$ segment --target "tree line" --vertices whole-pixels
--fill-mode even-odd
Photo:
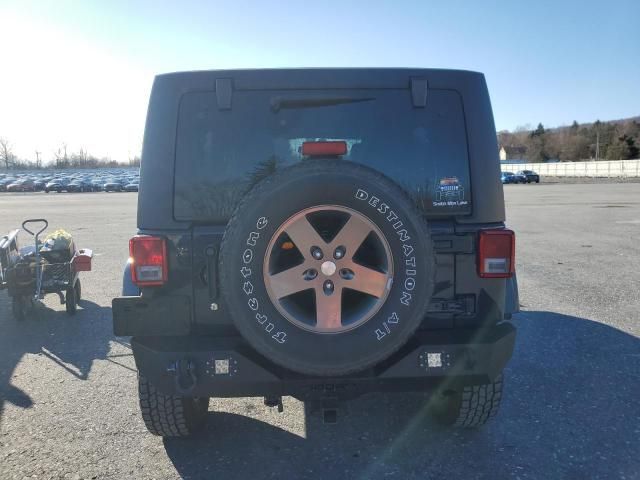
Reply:
[[[564,161],[577,161],[602,159],[613,160],[640,159],[640,116],[629,119],[605,122],[597,121],[593,123],[580,125],[575,121],[569,126],[547,129],[540,123],[535,129],[520,127],[513,131],[501,131],[497,133],[499,146],[511,153],[508,158],[524,159],[530,162],[543,162],[551,160]],[[119,162],[112,159],[95,157],[82,148],[76,152],[68,152],[67,144],[63,143],[44,164],[40,152],[35,152],[35,160],[21,159],[14,154],[11,143],[5,138],[0,137],[0,166],[6,169],[35,169],[51,167],[59,169],[72,168],[92,168],[130,166],[140,166],[140,156],[135,157],[126,162]]]
[[[20,158],[15,154],[11,143],[5,137],[0,137],[0,166],[6,170],[13,169],[33,169],[52,168],[61,169],[72,168],[76,169],[81,168],[101,168],[131,166],[140,166],[140,157],[136,156],[130,159],[126,162],[121,162],[108,158],[99,158],[88,153],[85,149],[81,148],[75,152],[68,152],[68,146],[64,143],[56,150],[45,163],[41,157],[41,152],[35,152],[35,159],[32,160]]]
[[[510,157],[526,159],[530,162],[543,162],[551,160],[564,161],[607,160],[623,160],[640,158],[640,116],[629,119],[605,122],[597,121],[593,123],[580,125],[575,121],[569,126],[547,129],[540,123],[535,129],[521,127],[512,132],[508,131],[498,131],[498,145],[514,152]]]

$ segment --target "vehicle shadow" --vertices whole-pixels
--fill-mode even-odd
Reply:
[[[88,300],[81,300],[76,315],[70,317],[64,310],[55,310],[43,304],[39,303],[29,310],[24,321],[16,321],[11,314],[11,299],[6,294],[0,294],[0,424],[1,426],[6,401],[20,408],[30,408],[34,403],[28,391],[14,385],[12,379],[16,378],[16,367],[25,355],[32,354],[41,356],[47,360],[42,365],[42,371],[52,368],[60,368],[79,380],[86,380],[91,369],[94,360],[107,358],[112,333],[110,328],[111,308],[100,306]],[[47,301],[48,305],[53,300],[57,302],[56,296],[48,296]]]
[[[595,321],[548,312],[524,312],[513,318],[518,330],[516,350],[506,373],[505,395],[500,415],[481,430],[459,431],[440,427],[427,416],[427,399],[421,394],[378,394],[366,396],[348,403],[349,412],[334,425],[324,425],[317,414],[306,413],[302,435],[279,427],[278,417],[268,423],[234,413],[210,412],[204,433],[190,439],[165,439],[164,446],[179,475],[186,479],[209,478],[363,478],[548,478],[633,478],[640,470],[637,441],[640,430],[638,403],[640,396],[640,340],[634,336]]]

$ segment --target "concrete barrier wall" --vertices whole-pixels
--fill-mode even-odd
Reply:
[[[507,171],[516,172],[520,170],[532,170],[541,175],[552,176],[587,177],[640,177],[640,160],[619,160],[615,161],[595,161],[573,162],[543,163],[511,164],[501,164],[501,171]]]

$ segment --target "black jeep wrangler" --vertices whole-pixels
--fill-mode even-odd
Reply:
[[[430,391],[430,410],[445,423],[466,427],[481,426],[498,411],[503,385],[502,371],[512,354],[516,329],[507,321],[518,306],[514,267],[514,233],[504,227],[505,214],[494,124],[484,75],[475,72],[419,69],[294,69],[188,72],[157,76],[153,85],[144,138],[138,204],[138,234],[130,240],[130,258],[124,276],[123,296],[112,301],[115,335],[130,336],[139,375],[139,398],[143,418],[150,432],[164,436],[187,436],[203,424],[210,397],[264,396],[266,405],[281,407],[282,395],[321,404],[329,421],[339,402],[372,391]]]

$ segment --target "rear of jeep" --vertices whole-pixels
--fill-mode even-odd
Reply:
[[[493,119],[484,76],[474,72],[416,69],[307,69],[191,72],[158,76],[153,86],[145,131],[138,201],[138,234],[132,238],[122,297],[112,300],[115,335],[130,336],[139,376],[139,395],[142,414],[149,431],[162,436],[187,436],[203,424],[210,397],[264,396],[266,405],[279,406],[286,395],[324,406],[328,419],[338,402],[370,392],[429,392],[429,410],[444,423],[467,427],[480,426],[497,413],[502,391],[502,371],[512,354],[516,329],[506,321],[517,308],[513,232],[505,228],[504,204]]]

